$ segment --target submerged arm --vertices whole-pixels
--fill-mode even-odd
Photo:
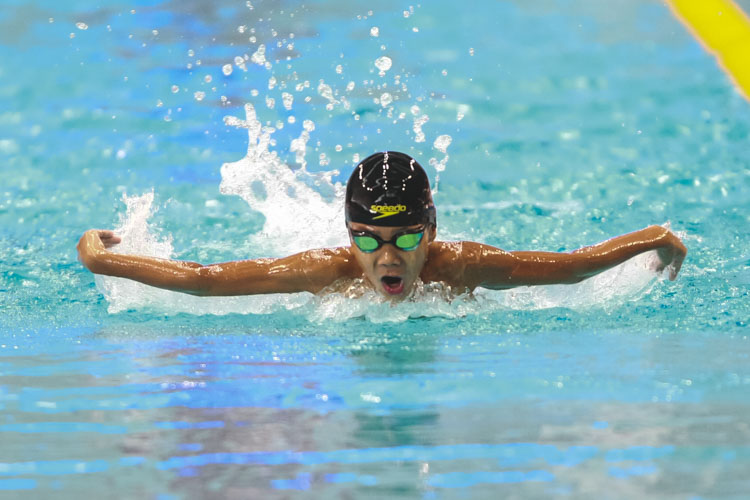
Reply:
[[[120,241],[109,231],[90,230],[85,233],[78,244],[79,260],[93,273],[126,278],[160,288],[196,295],[244,295],[274,293],[317,292],[337,279],[355,273],[356,267],[347,249],[333,249],[313,250],[278,259],[263,259],[236,261],[209,265],[143,256],[122,254],[111,252],[107,248]]]
[[[622,263],[643,252],[655,250],[659,260],[654,269],[659,272],[669,265],[670,271],[669,278],[674,281],[679,271],[687,251],[680,239],[668,230],[660,226],[651,226],[644,229],[613,238],[604,242],[566,253],[526,251],[508,252],[489,246],[474,243],[466,250],[470,253],[465,274],[469,287],[481,286],[486,288],[501,289],[522,286],[550,284],[570,284],[579,282]]]

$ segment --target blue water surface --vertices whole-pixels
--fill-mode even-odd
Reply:
[[[747,335],[750,270],[750,107],[717,64],[661,2],[534,1],[466,3],[198,1],[37,2],[4,1],[0,18],[0,497],[77,497],[101,492],[117,498],[546,498],[744,498],[750,489],[750,350]],[[433,143],[441,134],[452,137],[437,196],[440,235],[512,248],[567,251],[652,224],[671,223],[690,249],[681,274],[674,283],[659,278],[618,300],[540,307],[486,305],[481,299],[465,311],[425,305],[422,317],[327,317],[313,299],[300,307],[278,307],[260,312],[171,311],[161,303],[138,302],[115,312],[90,273],[76,261],[75,243],[86,228],[115,226],[126,209],[121,196],[154,192],[156,212],[149,222],[156,236],[172,239],[175,258],[212,262],[256,256],[267,250],[255,244],[267,214],[219,191],[222,164],[241,160],[248,147],[246,132],[224,124],[225,115],[244,117],[244,104],[253,104],[262,123],[275,127],[273,152],[297,170],[291,143],[313,121],[305,159],[309,172],[339,171],[332,179],[343,181],[358,157],[386,149],[407,151],[437,176],[429,161],[446,158]],[[284,248],[306,249],[291,220]],[[374,62],[385,55],[393,64],[382,77]],[[262,43],[268,65],[252,62]],[[330,86],[335,105],[318,90],[321,83]],[[295,96],[291,110],[282,106],[284,92]],[[424,114],[422,142],[413,122]]]

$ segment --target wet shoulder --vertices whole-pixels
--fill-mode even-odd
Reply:
[[[461,287],[466,286],[464,278],[464,273],[466,266],[466,251],[464,247],[466,242],[457,242],[435,241],[430,244],[426,263],[421,276],[422,280],[426,283],[433,282],[442,282],[454,287]]]
[[[362,273],[351,251],[348,247],[337,247],[333,248],[325,248],[309,250],[300,254],[302,266],[308,278],[317,283],[324,284],[329,284],[339,279],[360,277]]]

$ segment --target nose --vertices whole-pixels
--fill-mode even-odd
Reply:
[[[378,256],[378,264],[386,266],[397,266],[401,264],[402,260],[399,252],[391,243],[386,243],[381,249]]]

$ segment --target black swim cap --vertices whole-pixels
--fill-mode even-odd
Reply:
[[[428,178],[424,170],[415,159],[403,153],[388,151],[373,154],[362,161],[355,169],[347,182],[345,209],[346,222],[354,222],[378,226],[408,226],[420,224],[436,224],[436,212],[433,202]]]

